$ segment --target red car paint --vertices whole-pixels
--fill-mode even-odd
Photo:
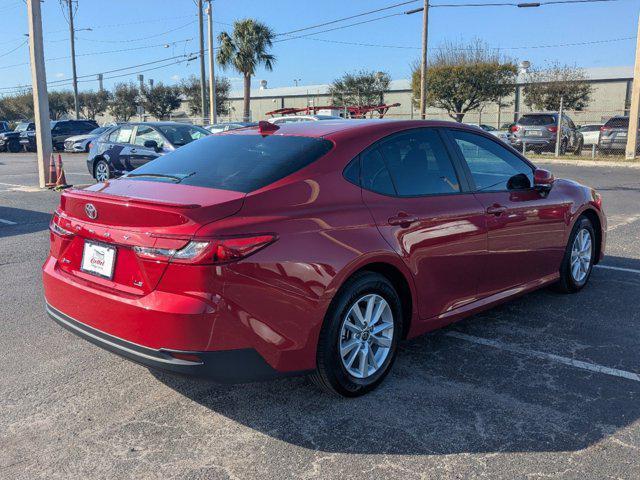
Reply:
[[[393,133],[415,128],[461,129],[494,139],[472,127],[444,122],[404,121],[330,121],[285,124],[269,135],[324,137],[335,146],[317,161],[284,178],[248,194],[225,190],[134,180],[124,178],[63,194],[53,222],[71,235],[51,234],[51,250],[42,270],[47,304],[83,325],[138,346],[160,351],[211,352],[254,349],[268,366],[281,373],[311,370],[315,367],[318,337],[325,314],[335,293],[349,276],[364,267],[394,273],[405,287],[401,293],[410,313],[406,337],[416,336],[556,280],[570,230],[576,218],[587,210],[600,224],[600,257],[604,252],[606,224],[599,197],[590,189],[568,180],[556,180],[547,195],[535,190],[483,193],[474,192],[395,199],[360,188],[345,179],[342,172],[352,159],[373,143]],[[135,253],[133,247],[180,248],[194,239],[230,238],[268,233],[277,240],[241,260],[209,264],[187,264],[143,258]],[[114,279],[104,279],[79,270],[85,239],[118,246]],[[85,204],[92,203],[99,213],[92,221],[85,212]],[[260,135],[257,129],[243,129],[223,135]],[[388,219],[413,216],[410,225]]]

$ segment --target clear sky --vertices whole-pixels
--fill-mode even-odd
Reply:
[[[462,42],[478,38],[516,60],[529,60],[535,67],[557,62],[585,67],[633,65],[640,0],[623,0],[599,4],[550,5],[539,8],[520,9],[506,6],[486,8],[437,8],[437,4],[481,3],[480,0],[431,0],[429,46],[435,48],[447,41]],[[174,59],[126,70],[122,68],[177,56],[197,50],[197,10],[193,0],[78,0],[75,14],[77,69],[82,81],[79,89],[97,89],[96,73],[122,69],[104,76],[124,75],[104,81],[107,88],[119,81],[136,81],[138,71],[155,68],[143,73],[146,79],[172,83],[199,71],[198,61],[170,64]],[[403,15],[403,11],[421,6],[422,0],[417,0],[407,5],[292,35],[304,35],[399,13],[395,16],[292,40],[281,34],[273,49],[277,62],[273,72],[258,71],[253,86],[264,78],[271,87],[293,85],[296,78],[301,85],[328,83],[345,72],[365,69],[388,72],[393,79],[408,78],[410,71],[410,64],[420,56],[421,14]],[[234,20],[251,17],[266,23],[278,34],[395,4],[402,0],[214,0],[215,31],[228,30]],[[9,87],[31,83],[28,60],[26,7],[23,0],[0,0],[0,93],[8,93]],[[70,52],[67,23],[59,0],[45,0],[42,6],[48,82],[58,82],[58,89],[71,87],[63,82],[71,76]],[[237,90],[242,82],[235,71],[223,71]]]

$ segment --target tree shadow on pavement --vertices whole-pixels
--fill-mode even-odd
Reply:
[[[514,451],[577,451],[595,443],[638,420],[640,416],[640,382],[576,368],[450,337],[446,333],[453,330],[479,337],[494,339],[521,347],[633,371],[640,372],[637,350],[640,338],[637,328],[640,315],[617,284],[616,271],[597,269],[589,286],[577,295],[562,295],[546,290],[535,292],[431,334],[403,343],[392,372],[379,389],[361,398],[345,399],[330,396],[320,391],[303,378],[284,379],[272,382],[231,386],[217,385],[154,372],[154,376],[172,389],[215,412],[276,439],[313,450],[365,454],[443,454]],[[617,264],[636,265],[637,261],[613,258]],[[640,279],[629,288],[640,294]]]

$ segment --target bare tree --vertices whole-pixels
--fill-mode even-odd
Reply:
[[[531,108],[550,111],[559,110],[561,97],[564,109],[575,110],[582,110],[587,107],[593,90],[587,79],[586,74],[583,69],[566,65],[554,64],[549,68],[530,71],[526,77],[526,85],[524,89],[524,103]]]

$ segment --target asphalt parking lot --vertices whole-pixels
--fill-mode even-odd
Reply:
[[[597,187],[603,196],[610,227],[606,261],[594,270],[590,284],[579,294],[567,296],[544,289],[460,322],[442,331],[404,343],[393,371],[380,389],[362,398],[350,400],[327,397],[302,377],[266,383],[230,386],[201,383],[154,373],[91,345],[54,324],[44,312],[39,268],[48,251],[48,216],[58,202],[58,193],[37,190],[34,154],[0,154],[0,326],[0,478],[185,478],[189,479],[262,478],[640,478],[640,168],[616,165],[538,162],[555,173]],[[90,183],[83,155],[64,155],[67,179],[76,185]]]

